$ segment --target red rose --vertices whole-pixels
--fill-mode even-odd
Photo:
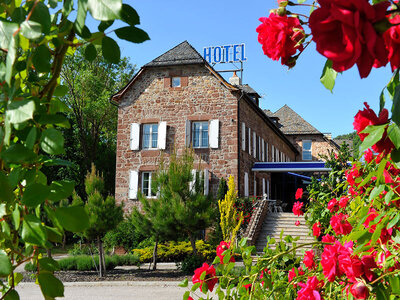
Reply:
[[[316,46],[318,52],[332,61],[334,70],[341,72],[346,70],[357,64],[361,78],[368,77],[372,67],[380,67],[386,65],[388,61],[388,55],[383,38],[374,30],[374,23],[381,21],[385,18],[385,14],[388,6],[390,5],[389,0],[375,5],[370,5],[368,1],[364,0],[318,0],[321,7],[312,12],[309,20],[309,24]]]
[[[388,53],[388,58],[390,62],[392,70],[392,72],[400,66],[400,26],[398,25],[397,26],[393,26],[391,27],[383,33],[383,37],[386,44],[389,54]],[[389,19],[392,24],[398,24],[400,23],[400,16],[396,14],[396,16],[390,19]]]
[[[373,160],[374,156],[373,152],[369,149],[367,149],[364,153],[364,158],[367,163],[369,163]]]
[[[342,234],[345,235],[349,234],[352,230],[352,228],[351,224],[347,221],[348,215],[345,215],[341,213],[338,214],[331,217],[330,224],[332,227],[336,235]]]
[[[354,299],[367,299],[369,295],[369,290],[365,283],[361,282],[357,282],[352,285],[350,290],[351,294],[356,298]]]
[[[281,64],[287,64],[288,60],[291,56],[295,55],[297,50],[303,50],[303,45],[296,45],[300,40],[304,38],[304,30],[297,18],[285,16],[280,16],[274,13],[271,13],[268,18],[264,17],[258,19],[263,23],[258,26],[256,30],[258,33],[258,40],[262,47],[265,55],[274,60],[278,60],[281,59]]]
[[[321,224],[320,222],[316,222],[316,224],[315,222],[312,228],[313,234],[317,239],[321,234]]]
[[[314,300],[318,300],[322,299],[320,293],[319,295],[319,290],[323,285],[323,281],[318,280],[316,276],[311,276],[313,277],[309,277],[306,283],[307,284],[301,283],[297,284],[302,287],[298,292],[298,297],[295,299],[300,300],[309,300],[313,299]]]
[[[218,279],[216,276],[216,271],[213,265],[209,266],[207,263],[203,263],[202,267],[199,268],[195,270],[192,279],[193,284],[200,282],[201,283],[200,288],[203,292],[207,292],[206,291],[203,287],[203,283],[205,282],[207,286],[208,290],[212,292],[215,285],[218,281]],[[203,272],[206,272],[206,275],[203,281],[200,278]]]
[[[295,222],[295,226],[300,226],[301,224],[299,220],[296,220]]]
[[[304,258],[304,260],[303,261],[306,267],[311,270],[316,268],[316,264],[314,260],[314,254],[313,250],[308,250],[310,251],[305,251]]]
[[[223,264],[224,264],[223,261],[225,255],[223,253],[230,248],[230,242],[228,243],[224,241],[221,241],[219,245],[217,247],[216,251],[217,255],[220,259],[220,263]],[[231,256],[229,262],[235,262],[234,256]]]
[[[293,211],[294,215],[299,216],[303,215],[305,213],[301,210],[303,206],[303,203],[298,201],[294,203],[292,211]]]
[[[355,117],[353,125],[362,142],[368,134],[366,133],[361,133],[367,126],[372,125],[376,125],[389,124],[388,117],[388,110],[383,108],[378,117],[375,113],[369,106],[365,101],[364,103],[366,108],[363,110],[358,112]],[[371,147],[376,152],[381,153],[384,151],[390,152],[394,147],[392,142],[387,135],[387,128],[386,128],[380,141]]]
[[[336,198],[332,198],[328,203],[327,207],[330,212],[332,213],[338,211],[337,203],[338,205]]]
[[[335,243],[336,241],[335,237],[332,236],[328,234],[326,234],[326,235],[322,237],[322,242],[325,243]]]
[[[302,188],[298,188],[296,192],[295,197],[296,200],[301,199],[303,194],[303,190]]]
[[[347,206],[349,199],[349,198],[344,196],[340,198],[339,203],[339,207],[343,208],[347,207]]]
[[[338,262],[338,258],[340,253],[343,246],[338,242],[334,242],[336,243],[333,245],[326,245],[323,252],[321,256],[321,260],[320,262],[323,269],[323,273],[324,275],[328,280],[328,281],[332,282],[336,279],[334,278],[341,276],[342,272],[339,267]]]

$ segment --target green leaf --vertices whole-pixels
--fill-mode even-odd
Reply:
[[[390,98],[393,99],[395,91],[396,86],[398,86],[399,82],[399,69],[396,69],[390,81],[387,86],[387,88]]]
[[[390,152],[390,156],[393,161],[393,162],[398,163],[396,162],[400,162],[400,149],[393,149],[391,153]]]
[[[398,85],[397,85],[395,89],[395,93],[393,98],[392,111],[392,120],[398,125],[400,125],[400,84]]]
[[[385,196],[385,202],[388,206],[391,201],[394,195],[394,193],[391,189]]]
[[[122,1],[120,0],[88,0],[88,9],[91,14],[93,18],[101,21],[105,21],[119,19],[122,7]]]
[[[9,275],[11,273],[12,269],[12,265],[10,259],[7,254],[4,250],[0,250],[0,277],[5,277]]]
[[[64,0],[63,5],[62,14],[66,17],[70,14],[73,8],[73,0]]]
[[[41,204],[45,201],[48,196],[50,192],[50,188],[46,185],[41,184],[37,183],[33,183],[29,185],[28,185],[25,190],[22,199],[23,204],[27,205],[29,207],[35,207],[40,204]]]
[[[70,128],[70,124],[67,118],[62,114],[44,114],[39,118],[38,123],[43,125],[52,124],[65,128]]]
[[[58,207],[55,212],[56,217],[60,224],[67,230],[73,232],[80,232],[84,230],[89,227],[89,218],[84,208],[80,206],[71,206],[69,207]]]
[[[16,164],[20,163],[29,162],[33,161],[36,157],[36,154],[31,150],[20,144],[14,144],[7,148],[7,150],[3,151],[0,156],[3,160],[9,164],[12,163],[16,163]]]
[[[32,127],[30,130],[25,142],[25,144],[27,148],[32,150],[35,144],[37,136],[37,131],[36,127]]]
[[[385,126],[380,125],[382,126],[367,126],[366,130],[370,131],[370,132],[366,138],[365,138],[360,147],[360,153],[362,153],[377,143],[382,137],[385,130]],[[365,129],[362,133],[368,133]]]
[[[59,297],[63,297],[64,295],[64,287],[61,281],[54,276],[53,274],[49,273],[40,273],[37,278],[42,292],[44,296],[50,297],[52,298]]]
[[[58,243],[62,243],[63,235],[57,228],[46,226],[46,231],[48,236],[48,240],[52,242]]]
[[[199,283],[196,283],[192,286],[191,291],[195,292],[193,291],[195,291],[200,287],[201,283],[197,282]]]
[[[21,25],[21,34],[28,39],[32,39],[32,40],[40,38],[42,33],[42,26],[40,23],[30,20],[25,20]]]
[[[0,202],[5,203],[9,202],[14,197],[13,190],[10,184],[6,175],[1,172],[0,173]]]
[[[400,213],[397,213],[395,217],[387,224],[387,229],[389,229],[393,227],[397,224],[400,219]]]
[[[32,10],[32,14],[30,20],[41,24],[43,32],[43,33],[48,34],[49,34],[51,25],[51,20],[49,10],[47,6],[42,2],[38,2],[38,3],[34,9]]]
[[[373,244],[380,238],[382,230],[385,226],[384,222],[380,222],[382,223],[377,224],[376,228],[372,235],[371,240],[371,244]]]
[[[206,271],[203,271],[200,276],[200,280],[204,281],[205,277],[206,277],[207,273]]]
[[[18,30],[18,24],[5,21],[0,21],[0,48],[4,49],[8,49],[9,46],[11,42],[14,32]]]
[[[320,82],[324,85],[326,89],[330,90],[332,93],[333,87],[334,89],[335,81],[337,76],[337,72],[332,68],[332,61],[328,59],[325,64],[322,74],[320,78]]]
[[[45,257],[40,259],[39,260],[38,262],[40,270],[44,270],[46,271],[53,272],[59,270],[61,270],[57,261],[49,257]]]
[[[44,165],[47,166],[65,166],[70,167],[74,165],[74,164],[69,161],[61,159],[49,159],[45,161],[44,160]]]
[[[16,37],[12,36],[10,42],[10,44],[8,46],[8,50],[6,60],[6,74],[5,78],[6,82],[10,85],[11,83],[11,79],[13,75],[13,66],[16,58],[17,52],[17,40],[18,36]]]
[[[35,102],[31,99],[25,99],[23,100],[14,100],[9,102],[6,113],[8,119],[11,124],[17,124],[22,123],[33,118],[33,114],[35,111]]]
[[[6,296],[4,299],[5,300],[20,300],[20,298],[18,292],[15,290],[11,290]]]
[[[122,39],[135,43],[141,43],[145,41],[150,39],[147,33],[141,29],[137,28],[133,26],[129,26],[127,27],[123,27],[115,30],[116,35],[121,39]]]
[[[179,282],[179,286],[182,287],[187,287],[188,285],[188,280],[186,277],[180,284]]]
[[[65,85],[58,85],[55,90],[53,95],[58,97],[62,97],[66,95],[68,93],[69,89],[69,87]]]
[[[57,202],[67,198],[71,195],[72,195],[75,185],[76,184],[72,181],[62,180],[64,181],[53,181],[50,186],[50,194],[48,197],[50,201]]]
[[[389,285],[391,289],[393,294],[395,294],[399,295],[400,293],[400,278],[397,276],[396,276],[390,275],[392,276],[388,276],[389,281]]]
[[[33,244],[36,245],[43,246],[46,244],[47,238],[47,233],[44,227],[41,223],[40,219],[39,219],[34,215],[25,215],[24,218],[22,226],[22,231],[21,235],[23,240],[27,243]]]
[[[190,291],[186,291],[183,296],[183,300],[187,300],[188,299],[190,295]]]
[[[64,152],[64,139],[61,132],[56,129],[52,128],[47,128],[42,134],[40,141],[40,145],[43,150],[44,151],[49,154],[56,155],[60,154]]]
[[[120,49],[117,43],[112,39],[106,36],[104,36],[102,40],[102,52],[103,56],[108,62],[117,64],[119,62],[120,58]]]
[[[128,24],[132,26],[140,24],[140,19],[138,14],[134,8],[127,4],[123,4],[122,6],[121,15],[121,20]]]
[[[110,21],[104,21],[100,22],[99,27],[98,25],[98,30],[102,32],[103,32],[111,26],[114,22],[114,20]]]
[[[212,264],[214,265],[215,264],[219,264],[220,262],[220,257],[218,256],[216,256],[213,261]]]
[[[88,0],[78,0],[78,7],[77,16],[76,20],[74,24],[77,31],[78,32],[80,33],[83,29],[85,25],[85,22],[87,14],[87,5]]]
[[[12,280],[14,277],[14,286],[16,286],[22,281],[23,277],[24,276],[20,273],[13,272],[14,276],[10,276],[8,277],[8,281],[9,285],[12,285]]]
[[[370,194],[369,199],[369,201],[371,201],[377,197],[382,193],[385,188],[385,185],[381,184],[383,185],[381,185],[374,187]]]
[[[21,222],[20,216],[20,212],[19,207],[17,204],[11,216],[12,217],[12,221],[16,230],[18,230],[20,226],[20,220]]]
[[[84,55],[86,60],[91,61],[93,61],[97,56],[97,51],[94,45],[92,44],[88,44],[85,49]]]
[[[388,128],[387,132],[390,139],[393,143],[398,150],[400,147],[400,127],[393,123]]]
[[[380,110],[381,112],[384,107],[386,101],[384,93],[386,87],[382,89],[380,96]]]
[[[51,64],[50,61],[52,56],[48,48],[44,45],[40,45],[34,52],[32,60],[32,62],[34,66],[38,72],[50,72],[51,68]]]

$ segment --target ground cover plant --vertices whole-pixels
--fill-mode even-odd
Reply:
[[[120,59],[120,49],[115,40],[108,36],[113,31],[118,38],[138,43],[148,40],[148,35],[136,26],[139,22],[139,17],[134,9],[120,0],[77,0],[30,0],[24,1],[9,0],[0,2],[0,90],[0,221],[1,225],[0,240],[0,285],[1,299],[19,299],[18,292],[14,289],[21,280],[23,275],[15,272],[15,268],[27,261],[32,260],[37,266],[35,277],[45,298],[50,300],[64,295],[63,285],[53,274],[57,264],[52,258],[43,258],[42,253],[53,247],[53,243],[61,243],[64,231],[79,232],[85,230],[89,225],[89,219],[83,207],[78,205],[59,206],[60,201],[71,196],[75,183],[65,180],[50,181],[41,170],[43,166],[71,166],[68,162],[57,158],[64,150],[64,138],[60,129],[71,126],[63,113],[68,109],[59,99],[69,91],[67,86],[60,84],[60,74],[65,57],[72,54],[79,47],[83,47],[86,60],[94,60],[100,50],[106,61],[117,64]],[[92,23],[99,26],[90,29],[85,25],[86,17],[97,20]],[[121,28],[111,27],[115,20],[120,20]]]
[[[289,236],[279,240],[270,239],[262,255],[254,262],[250,255],[254,252],[254,246],[247,246],[244,239],[237,246],[224,240],[216,250],[217,256],[211,265],[205,263],[195,271],[192,279],[193,287],[184,293],[183,299],[210,298],[209,291],[214,291],[219,299],[373,299],[398,299],[400,295],[400,128],[400,87],[399,83],[400,45],[398,37],[400,33],[400,7],[397,1],[368,0],[320,0],[309,3],[302,0],[295,2],[279,0],[279,8],[272,10],[269,16],[260,18],[261,23],[257,29],[259,41],[265,54],[272,59],[277,60],[290,68],[294,67],[298,58],[310,43],[314,42],[319,53],[327,58],[320,81],[332,92],[338,72],[343,72],[356,65],[361,78],[367,77],[374,69],[390,64],[393,74],[388,83],[383,89],[379,100],[380,106],[379,112],[373,111],[367,103],[354,117],[354,128],[361,140],[360,155],[348,167],[344,153],[330,158],[332,173],[321,181],[313,181],[307,191],[309,206],[297,200],[292,210],[295,215],[306,215],[316,241],[305,245]],[[239,274],[232,271],[237,257],[242,257],[245,267]],[[311,8],[308,15],[295,12],[300,6]],[[386,99],[391,101],[391,117],[385,106]],[[302,199],[303,190],[296,192],[296,199]],[[188,279],[180,284],[187,287]],[[274,250],[269,246],[276,245]]]

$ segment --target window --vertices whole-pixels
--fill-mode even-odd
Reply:
[[[156,195],[157,194],[153,192],[151,188],[152,174],[152,172],[143,172],[142,175],[142,183],[141,188],[142,186],[142,191],[143,195],[149,198],[151,197],[155,197]]]
[[[181,87],[181,77],[172,77],[171,82],[171,87]]]
[[[143,127],[143,149],[156,149],[158,146],[158,124],[144,124]]]
[[[207,148],[208,146],[208,122],[193,122],[192,125],[192,142],[193,148]]]
[[[302,143],[302,159],[305,160],[312,160],[312,155],[311,151],[312,147],[312,141],[310,140],[303,140]]]

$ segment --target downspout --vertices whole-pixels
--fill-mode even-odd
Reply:
[[[238,141],[237,145],[238,149],[238,193],[240,197],[241,195],[240,176],[241,172],[240,174],[241,167],[240,169],[241,163],[241,156],[242,154],[240,144],[241,139],[239,138],[240,134],[241,124],[240,115],[240,101],[243,97],[244,96],[244,92],[245,91],[241,90],[241,94],[238,100],[238,104],[237,117],[238,122],[237,126],[238,130]]]

